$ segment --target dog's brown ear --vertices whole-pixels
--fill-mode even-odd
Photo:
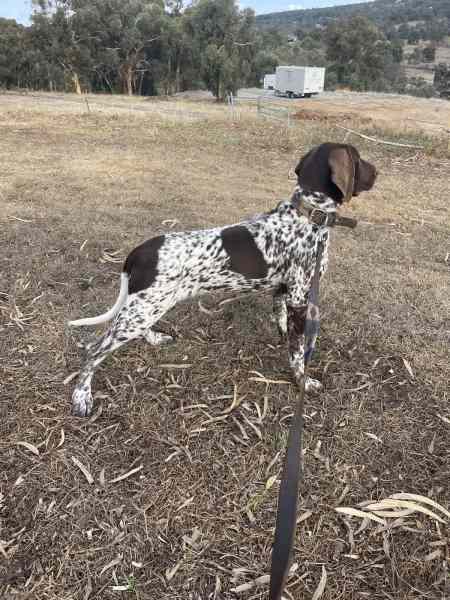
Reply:
[[[295,169],[295,174],[296,172],[297,177],[300,177],[303,171],[305,165],[309,160],[311,156],[315,151],[317,149],[311,149],[306,155],[301,158]]]
[[[354,159],[349,148],[344,146],[333,149],[330,152],[328,161],[331,173],[331,181],[335,184],[342,194],[344,203],[345,202],[349,201],[352,197],[355,185],[355,173],[356,167]]]
[[[298,177],[298,183],[304,190],[323,193],[339,203],[350,200],[354,192],[357,164],[360,160],[357,150],[349,145],[330,143],[323,143],[310,151],[301,159],[295,170]]]
[[[304,189],[308,191],[312,191],[328,193],[329,168],[326,154],[322,145],[311,149],[306,155],[302,157],[295,169],[299,185]]]

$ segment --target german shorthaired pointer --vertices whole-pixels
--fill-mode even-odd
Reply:
[[[96,368],[109,353],[131,340],[143,338],[153,346],[173,341],[171,337],[157,331],[154,326],[174,305],[193,296],[218,290],[248,292],[267,289],[274,290],[274,311],[280,333],[288,338],[289,359],[295,380],[299,381],[304,371],[303,344],[303,330],[308,292],[315,266],[316,249],[320,238],[324,243],[321,275],[326,269],[329,228],[341,220],[336,211],[339,205],[362,192],[372,189],[377,174],[374,166],[360,158],[358,151],[350,145],[327,143],[314,148],[302,158],[296,169],[298,184],[290,201],[284,201],[271,211],[235,225],[201,231],[170,233],[146,241],[131,252],[124,264],[119,295],[113,307],[101,316],[72,321],[71,326],[96,325],[113,319],[112,325],[102,337],[89,346],[87,359],[82,369],[72,398],[74,415],[88,416],[92,409],[91,381]],[[321,383],[308,377],[306,390],[321,389]]]

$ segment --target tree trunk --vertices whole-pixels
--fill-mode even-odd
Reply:
[[[221,79],[220,74],[217,79],[217,88],[216,93],[217,101],[223,101],[223,88]]]
[[[133,96],[133,70],[131,64],[126,64],[123,69],[124,73],[123,84],[124,82],[124,89],[125,93],[129,96]]]
[[[167,72],[166,85],[165,84],[166,90],[166,96],[167,96],[171,95],[172,91],[172,61],[170,53],[169,52],[167,68]]]
[[[79,79],[78,75],[74,70],[72,73],[72,79],[75,91],[75,92],[77,95],[81,95],[82,93]]]
[[[107,85],[111,94],[113,93],[113,88],[111,83],[108,78],[106,74],[103,74],[103,78]]]
[[[179,93],[181,91],[180,86],[180,81],[181,69],[179,60],[177,60],[177,63],[175,77],[175,89],[176,93]]]

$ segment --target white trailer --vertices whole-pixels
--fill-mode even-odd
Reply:
[[[276,77],[275,94],[290,97],[309,97],[313,95],[322,92],[324,88],[325,72],[325,68],[313,67],[289,66],[280,66],[276,68]]]
[[[265,74],[264,79],[263,86],[264,90],[273,90],[275,89],[276,81],[276,74]]]

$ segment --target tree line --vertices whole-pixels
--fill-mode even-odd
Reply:
[[[12,20],[0,19],[0,84],[6,88],[27,87],[31,89],[100,92],[152,95],[176,93],[188,89],[202,87],[211,90],[218,99],[244,85],[257,85],[264,73],[274,69],[277,60],[263,47],[263,40],[256,26],[254,12],[250,10],[239,10],[235,0],[199,0],[185,10],[182,9],[182,0],[37,0],[30,27],[25,27]]]
[[[331,7],[289,11],[261,15],[257,17],[257,24],[266,29],[276,28],[291,34],[303,29],[316,27],[317,25],[326,27],[337,20],[349,19],[355,16],[362,16],[368,18],[384,32],[389,39],[400,39],[412,44],[422,41],[442,42],[450,33],[450,3],[446,0],[399,0],[375,0],[375,1]]]
[[[190,89],[209,89],[219,100],[245,86],[259,86],[265,73],[270,73],[280,64],[323,66],[327,68],[326,86],[330,89],[343,86],[360,91],[370,90],[425,93],[424,88],[417,84],[413,90],[405,77],[403,65],[403,41],[380,28],[366,16],[357,15],[331,21],[327,26],[299,27],[293,37],[276,28],[259,28],[253,10],[240,10],[236,0],[194,0],[187,8],[183,8],[183,0],[35,0],[35,9],[30,25],[25,27],[12,20],[0,19],[0,86],[8,88],[28,88],[54,91],[101,92],[148,95],[168,95]]]
[[[341,85],[356,90],[368,90],[394,92],[423,96],[432,96],[442,92],[436,82],[432,85],[421,77],[406,77],[402,50],[405,44],[416,45],[415,51],[407,58],[407,63],[434,63],[437,46],[450,46],[450,0],[435,0],[431,3],[427,0],[376,0],[350,5],[282,12],[257,16],[257,24],[266,32],[276,31],[279,36],[291,37],[290,55],[297,55],[299,59],[320,60],[322,65],[328,67],[326,85],[329,90]],[[442,64],[435,67],[436,74],[449,66]]]
[[[280,63],[298,65],[307,64],[326,67],[326,89],[344,87],[358,91],[405,91],[406,79],[403,64],[403,43],[398,40],[391,40],[368,18],[356,15],[347,19],[341,19],[334,21],[326,27],[321,27],[297,29],[295,37],[289,36],[276,28],[263,30],[263,35]]]

